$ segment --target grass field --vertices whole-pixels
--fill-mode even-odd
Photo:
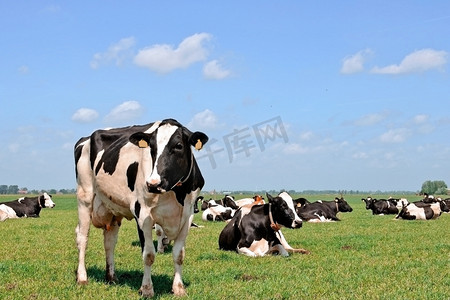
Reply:
[[[354,209],[351,213],[340,213],[341,222],[316,224],[306,223],[298,230],[282,230],[291,246],[305,248],[311,251],[310,255],[294,254],[286,258],[275,256],[259,258],[250,258],[231,252],[218,251],[217,239],[225,223],[208,223],[201,221],[201,214],[195,215],[195,222],[205,227],[191,229],[187,241],[183,277],[188,293],[187,299],[450,299],[450,214],[444,214],[436,220],[424,221],[411,221],[393,220],[394,216],[373,216],[360,200],[363,195],[348,195],[346,199]],[[56,207],[52,209],[42,209],[40,218],[6,220],[0,223],[0,299],[139,299],[138,291],[142,277],[142,263],[138,239],[134,222],[123,221],[116,250],[116,271],[120,282],[109,286],[104,279],[105,264],[102,231],[91,227],[87,258],[89,285],[79,287],[75,282],[75,272],[77,261],[74,229],[77,223],[76,199],[74,195],[64,196],[53,196]],[[171,288],[173,269],[171,253],[157,255],[153,270],[153,280],[157,299],[172,299]],[[306,198],[331,200],[335,195],[321,196],[316,195]],[[10,197],[0,197],[0,201],[16,199]],[[409,200],[414,201],[420,198],[411,196]]]

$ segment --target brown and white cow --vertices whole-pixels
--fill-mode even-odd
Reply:
[[[199,151],[209,138],[202,132],[192,132],[172,118],[145,125],[95,131],[91,136],[80,139],[75,146],[75,159],[77,183],[78,214],[79,218],[76,230],[76,240],[79,253],[78,257],[77,282],[81,284],[87,283],[87,276],[85,258],[90,222],[96,227],[103,229],[106,260],[106,279],[111,282],[116,280],[114,265],[114,253],[119,227],[123,218],[136,220],[142,249],[144,272],[140,291],[143,297],[153,297],[154,291],[151,276],[151,268],[155,258],[155,249],[152,238],[152,229],[155,224],[163,230],[168,239],[173,240],[173,258],[175,273],[172,288],[174,295],[185,295],[186,291],[182,280],[182,266],[185,255],[184,245],[193,216],[193,207],[199,193],[205,183],[191,149],[192,145]]]

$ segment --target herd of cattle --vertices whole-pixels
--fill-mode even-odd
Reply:
[[[218,201],[204,201],[199,195],[204,185],[204,180],[193,154],[193,148],[199,151],[209,140],[203,132],[192,132],[175,120],[167,119],[143,125],[94,131],[90,136],[81,138],[76,144],[74,149],[78,208],[78,224],[75,230],[78,253],[78,264],[76,276],[78,284],[86,284],[88,280],[85,259],[90,223],[103,230],[106,261],[106,279],[110,282],[116,281],[114,258],[114,251],[122,219],[135,219],[141,247],[144,270],[140,292],[143,297],[153,297],[154,293],[151,270],[156,254],[152,236],[155,227],[158,240],[158,251],[163,251],[165,242],[173,241],[172,253],[175,272],[171,289],[175,295],[180,296],[187,294],[182,279],[182,267],[185,255],[185,241],[193,221],[194,211],[199,211],[197,205],[201,200],[202,220],[227,221],[218,238],[219,249],[235,251],[250,256],[260,256],[271,253],[287,256],[289,252],[308,253],[306,249],[294,249],[288,244],[281,231],[281,227],[300,228],[303,221],[315,222],[338,221],[337,212],[351,212],[352,208],[342,197],[329,201],[310,202],[305,198],[293,199],[286,191],[274,196],[266,193],[267,203],[260,195],[247,199],[236,200],[229,195]],[[373,209],[373,214],[397,213],[397,218],[414,219],[434,219],[443,211],[448,212],[449,201],[428,197],[421,203],[409,203],[401,199],[378,200],[369,198],[364,200],[368,209]],[[33,198],[24,198],[0,204],[0,220],[19,217],[38,217],[41,208],[55,206],[49,194]]]

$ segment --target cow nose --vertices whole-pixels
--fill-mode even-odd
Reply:
[[[154,181],[150,180],[152,181],[147,182],[147,187],[149,192],[152,193],[162,193],[166,191],[161,187],[161,181],[157,180],[158,181]]]
[[[295,220],[293,226],[293,228],[298,228],[302,227],[302,221],[300,220]]]

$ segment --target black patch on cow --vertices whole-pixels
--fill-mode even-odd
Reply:
[[[127,170],[127,177],[128,185],[129,189],[133,192],[134,190],[137,174],[139,163],[137,162],[135,162],[130,165],[129,166]]]
[[[145,238],[143,232],[138,223],[138,219],[140,214],[141,206],[139,202],[137,201],[136,200],[134,209],[135,211],[135,218],[137,227],[138,235],[141,247],[141,252],[143,252],[145,242]]]

